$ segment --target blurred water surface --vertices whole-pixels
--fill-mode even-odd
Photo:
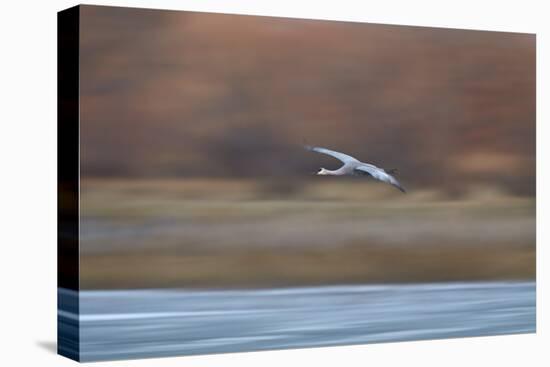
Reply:
[[[535,282],[472,282],[395,285],[361,285],[234,290],[117,290],[80,292],[80,320],[81,360],[85,361],[215,353],[396,341],[535,332]],[[73,304],[69,300],[77,297],[77,293],[60,289],[60,317],[69,323],[77,318],[73,308],[62,306]]]

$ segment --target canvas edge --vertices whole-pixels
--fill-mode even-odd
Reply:
[[[57,302],[57,353],[73,360],[80,361],[79,301],[78,293],[79,289],[79,70],[80,6],[76,6],[57,12],[57,82],[58,86],[57,95],[57,156],[58,172],[57,176],[58,198],[57,217],[58,221],[57,234],[58,239],[57,244],[57,283],[58,287]]]

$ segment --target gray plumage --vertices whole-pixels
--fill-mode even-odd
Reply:
[[[332,175],[336,176],[349,175],[367,175],[372,177],[377,180],[387,183],[395,187],[404,193],[406,192],[405,190],[397,180],[391,173],[395,172],[395,170],[386,170],[367,163],[362,162],[351,156],[324,148],[321,147],[305,146],[307,150],[331,156],[341,161],[343,164],[339,169],[333,170],[322,168],[316,173],[319,175]]]

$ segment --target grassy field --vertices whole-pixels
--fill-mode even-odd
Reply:
[[[466,196],[452,200],[437,192],[412,190],[405,196],[390,187],[358,180],[312,180],[295,182],[205,180],[167,180],[159,181],[85,180],[81,188],[81,287],[86,288],[202,287],[244,287],[323,284],[515,279],[532,279],[535,275],[535,203],[533,198],[511,197],[490,188],[475,188]]]

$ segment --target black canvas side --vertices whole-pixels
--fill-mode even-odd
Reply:
[[[79,300],[78,296],[79,286],[79,42],[80,8],[77,6],[58,12],[58,32],[57,37],[58,61],[57,65],[58,89],[58,200],[58,354],[79,361]]]

